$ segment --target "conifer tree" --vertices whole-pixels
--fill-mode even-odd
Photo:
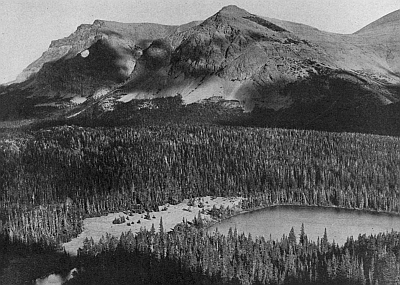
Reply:
[[[329,244],[327,235],[327,231],[325,227],[323,238],[321,240],[321,252],[325,254],[326,253],[328,252],[328,248]]]
[[[302,223],[300,232],[299,243],[303,246],[305,245],[306,239],[305,231],[304,227],[304,223]]]
[[[288,238],[289,244],[293,247],[297,246],[296,245],[296,236],[294,230],[294,228],[292,227],[289,234]]]

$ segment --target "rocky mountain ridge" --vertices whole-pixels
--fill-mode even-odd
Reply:
[[[239,102],[247,112],[259,108],[275,111],[307,108],[327,108],[327,102],[336,102],[334,106],[346,104],[345,109],[383,106],[398,102],[400,98],[398,87],[400,83],[400,41],[396,36],[400,23],[399,11],[395,12],[374,22],[352,35],[343,35],[324,32],[305,25],[258,16],[234,6],[227,6],[204,21],[190,23],[180,26],[170,26],[155,24],[127,24],[97,20],[91,25],[82,25],[69,37],[52,42],[48,50],[41,57],[26,68],[18,78],[18,83],[1,89],[0,99],[22,102],[24,106],[0,110],[3,119],[36,115],[46,115],[56,110],[59,116],[77,116],[85,110],[98,106],[105,106],[104,111],[112,111],[114,105],[124,104],[136,99],[147,99],[180,96],[186,105],[210,98]]]

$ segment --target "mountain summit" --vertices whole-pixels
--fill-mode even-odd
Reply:
[[[374,108],[398,102],[400,97],[397,86],[400,82],[400,49],[397,35],[399,10],[367,26],[353,35],[342,35],[324,32],[308,26],[255,15],[233,5],[225,7],[204,21],[194,22],[179,26],[170,26],[155,24],[128,24],[98,20],[90,25],[82,25],[68,37],[52,42],[49,48],[41,57],[26,68],[18,78],[18,83],[1,89],[0,113],[3,119],[48,115],[53,113],[76,116],[96,106],[108,106],[104,109],[110,111],[115,107],[139,99],[148,99],[181,96],[185,105],[211,98],[236,101],[246,110],[270,110],[270,114],[286,111],[287,116],[302,115],[307,109],[316,116],[326,116],[327,109],[331,112],[338,108],[337,112]]]
[[[245,10],[240,8],[235,5],[230,5],[223,7],[219,12],[220,14],[224,14],[231,15],[237,17],[241,17],[246,16],[251,14]]]

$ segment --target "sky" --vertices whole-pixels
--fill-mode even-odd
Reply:
[[[80,24],[92,23],[97,19],[131,23],[150,22],[164,24],[181,24],[197,20],[203,20],[214,14],[223,7],[232,4],[244,9],[253,14],[301,23],[313,26],[321,30],[338,33],[352,33],[383,16],[400,8],[400,0],[202,0],[67,0],[0,0],[0,84],[14,80],[19,73],[32,62],[41,56],[53,40],[65,37],[73,33]]]

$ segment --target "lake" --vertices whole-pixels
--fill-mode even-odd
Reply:
[[[238,233],[251,233],[252,237],[259,236],[263,236],[269,239],[271,236],[273,240],[279,239],[285,234],[287,237],[292,227],[294,228],[296,236],[299,237],[301,226],[304,222],[305,232],[309,239],[316,241],[318,237],[322,237],[326,228],[329,242],[335,241],[339,245],[344,244],[348,236],[352,236],[356,239],[359,234],[376,234],[380,232],[394,231],[400,231],[400,216],[392,215],[384,213],[376,213],[364,211],[318,207],[290,206],[276,206],[241,214],[222,221],[210,227],[209,231],[213,231],[217,228],[220,233],[227,234],[230,227],[237,228]]]

